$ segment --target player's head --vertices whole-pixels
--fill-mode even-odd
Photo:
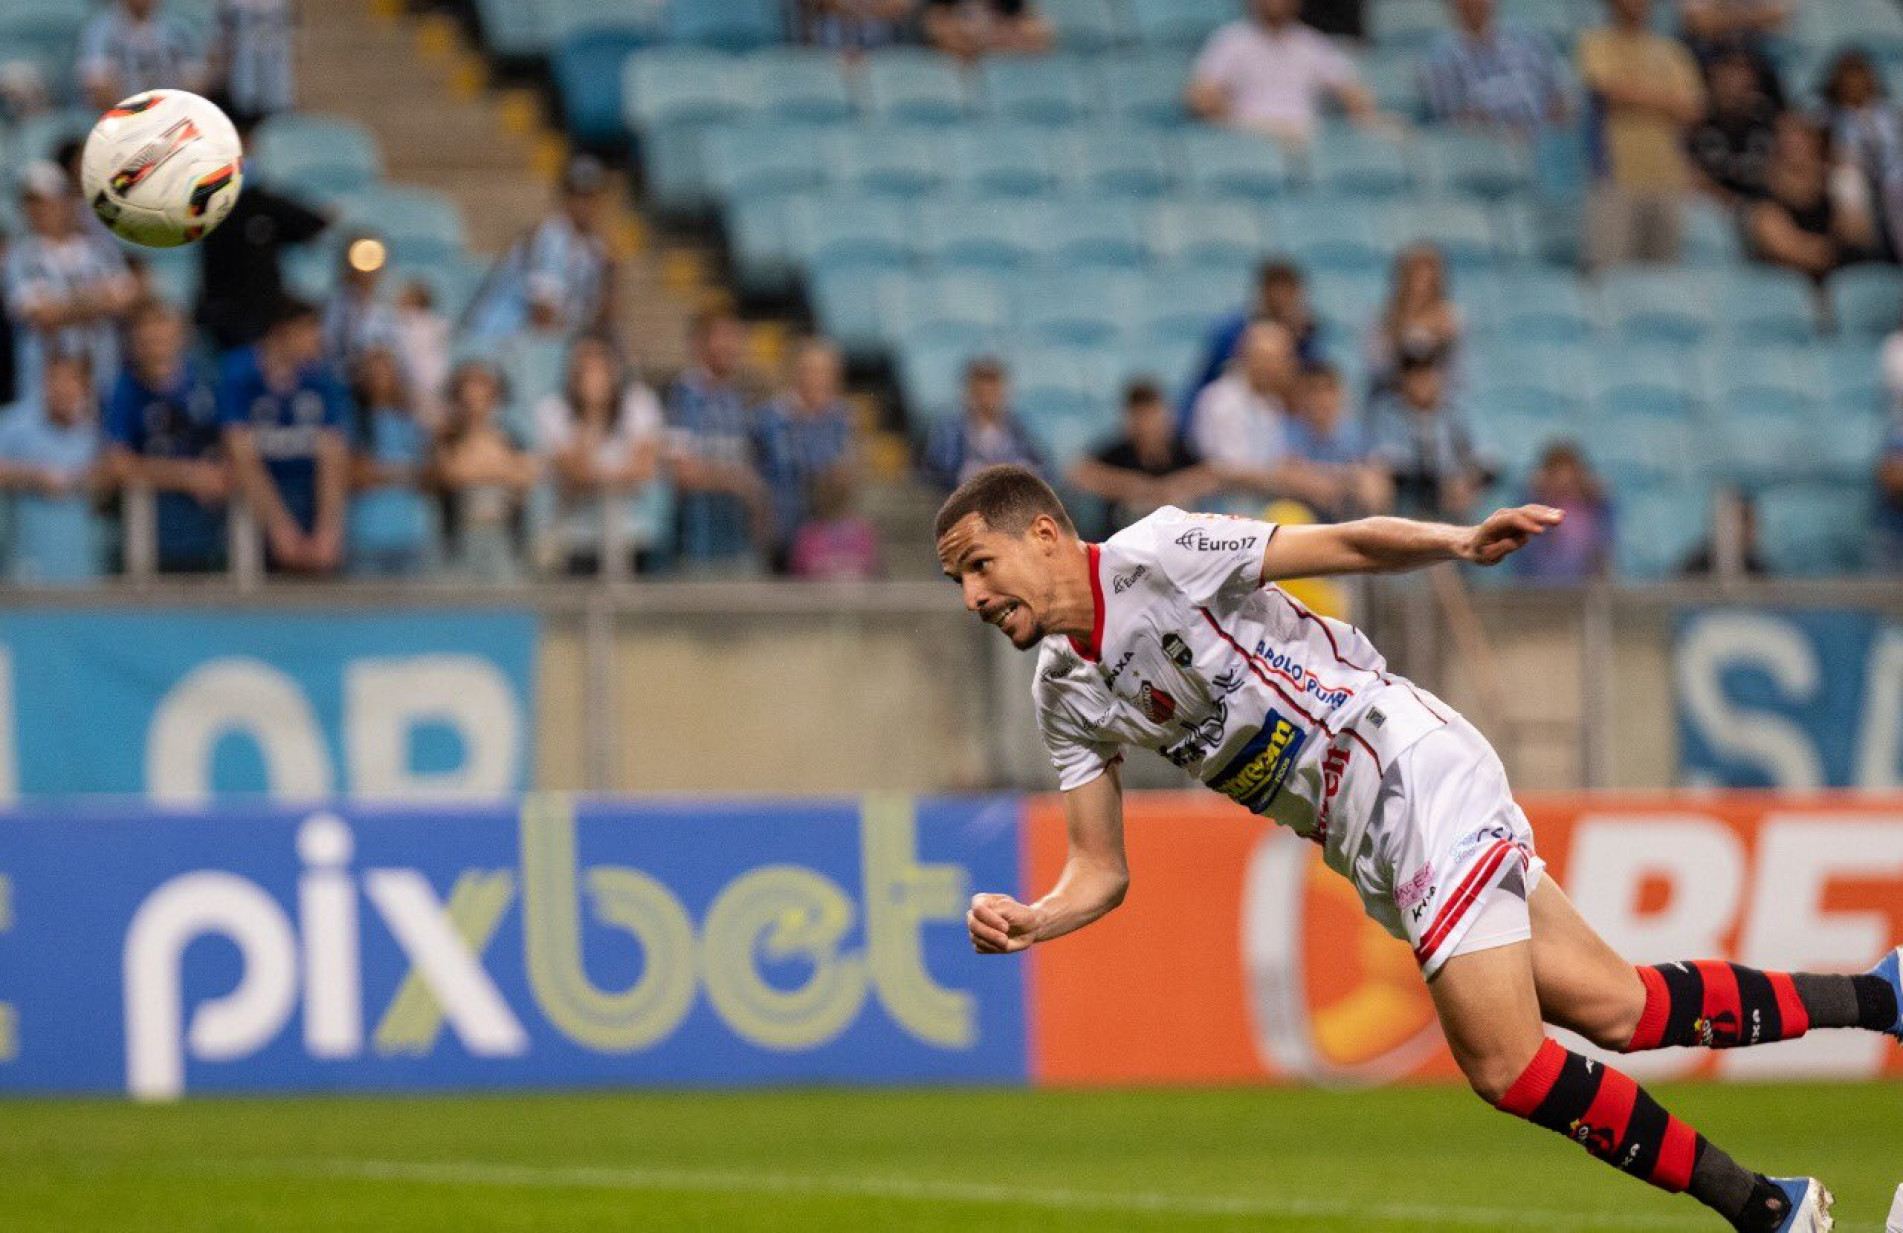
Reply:
[[[1075,526],[1054,490],[1033,472],[1017,465],[987,467],[964,482],[942,505],[934,529],[943,572],[961,584],[967,608],[998,628],[1019,650],[1028,650],[1042,642],[1067,569],[1074,569],[1081,558]]]

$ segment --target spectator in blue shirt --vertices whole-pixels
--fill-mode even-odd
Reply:
[[[295,107],[294,44],[297,21],[294,0],[219,0],[216,11],[217,28],[212,50],[213,74],[220,101],[242,128]]]
[[[1337,496],[1317,509],[1323,516],[1338,519],[1384,513],[1392,504],[1393,494],[1389,475],[1371,462],[1371,445],[1361,423],[1346,414],[1345,390],[1338,370],[1329,364],[1310,366],[1298,376],[1287,429],[1287,446],[1293,455],[1334,482]]]
[[[94,16],[80,36],[77,75],[90,103],[99,111],[135,94],[163,87],[203,93],[206,88],[205,60],[197,37],[186,23],[163,12],[161,0],[117,0]]]
[[[854,467],[851,416],[842,396],[843,374],[841,356],[832,343],[816,338],[804,341],[793,353],[788,390],[761,410],[756,426],[759,466],[771,493],[774,515],[774,550],[776,563],[784,567],[793,540],[811,512],[809,499],[820,477],[832,472],[850,472]]]
[[[106,412],[106,430],[114,470],[120,478],[140,484],[155,492],[156,564],[161,572],[203,572],[223,569],[226,553],[225,508],[230,489],[229,471],[224,458],[216,382],[187,361],[185,324],[171,308],[153,300],[137,310],[130,328],[130,361],[117,380]]]
[[[1461,521],[1491,476],[1475,446],[1464,415],[1446,399],[1444,374],[1437,355],[1409,351],[1402,354],[1396,391],[1377,400],[1370,414],[1374,460],[1386,470],[1395,494],[1398,512],[1409,517]]]
[[[10,581],[35,584],[76,584],[96,579],[101,573],[101,557],[93,511],[93,490],[101,478],[97,414],[89,364],[83,357],[61,355],[48,360],[38,401],[20,406],[0,421],[0,490],[14,494],[13,543],[7,574]]]
[[[1288,261],[1278,259],[1265,262],[1258,271],[1255,304],[1220,320],[1210,338],[1202,367],[1180,408],[1186,416],[1203,389],[1221,378],[1238,351],[1246,328],[1254,321],[1271,321],[1289,332],[1299,364],[1306,366],[1322,363],[1325,357],[1322,323],[1317,319],[1308,300],[1306,280],[1300,268]]]
[[[118,365],[118,324],[133,305],[137,287],[116,240],[102,243],[81,225],[78,196],[66,174],[52,162],[29,163],[20,174],[20,194],[28,230],[9,245],[5,270],[6,310],[13,320],[16,342],[16,381],[21,399],[35,395],[43,359],[54,354],[85,355],[94,363],[93,386],[101,389],[116,377]]]
[[[494,341],[529,330],[566,336],[584,332],[612,333],[615,320],[614,265],[601,230],[607,202],[608,180],[600,161],[585,155],[571,160],[563,179],[559,206],[512,246],[491,273],[464,315],[463,330],[474,339]]]
[[[681,374],[666,396],[669,464],[677,492],[681,559],[687,564],[757,564],[756,545],[770,528],[771,512],[767,488],[755,465],[752,402],[742,387],[739,374],[746,336],[739,320],[730,313],[716,310],[697,315],[690,328],[691,367]]]
[[[1422,63],[1419,74],[1422,97],[1432,120],[1502,127],[1526,135],[1546,126],[1565,123],[1570,109],[1560,60],[1555,50],[1538,34],[1498,25],[1495,0],[1450,0],[1458,28],[1441,36]]]
[[[795,10],[798,38],[804,43],[854,54],[904,41],[915,23],[919,0],[797,0]]]
[[[261,342],[226,356],[220,391],[220,419],[237,486],[262,528],[272,569],[309,574],[332,573],[341,566],[349,457],[344,431],[349,418],[349,399],[330,369],[322,363],[322,331],[316,311],[306,303],[288,299],[277,308]]]
[[[941,417],[931,425],[920,467],[926,480],[949,493],[978,471],[992,465],[1017,464],[1047,476],[1050,470],[1040,447],[1020,419],[1011,411],[1008,372],[999,360],[982,356],[969,363],[965,373],[965,406],[962,415]]]
[[[353,496],[347,518],[348,571],[354,576],[385,578],[408,577],[419,573],[427,566],[432,522],[424,490],[433,442],[413,414],[408,389],[395,353],[385,346],[372,346],[362,352],[354,369],[354,402],[357,409],[357,429],[352,471]]]
[[[371,346],[394,347],[400,341],[396,309],[379,298],[379,287],[387,266],[388,248],[382,240],[364,232],[349,238],[339,252],[337,281],[323,312],[325,359],[342,372],[354,372],[361,355]]]

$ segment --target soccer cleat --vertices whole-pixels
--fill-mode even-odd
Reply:
[[[1887,1029],[1889,1034],[1903,1042],[1903,947],[1898,947],[1887,955],[1873,968],[1869,974],[1885,981],[1896,992],[1899,1009],[1897,1021]]]
[[[1792,1179],[1769,1179],[1789,1200],[1791,1208],[1784,1221],[1778,1226],[1777,1233],[1829,1233],[1836,1225],[1830,1211],[1835,1199],[1819,1180],[1808,1178]]]

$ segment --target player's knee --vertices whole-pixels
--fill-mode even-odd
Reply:
[[[1595,1006],[1591,1021],[1582,1025],[1581,1034],[1597,1046],[1613,1052],[1629,1052],[1638,1032],[1647,1007],[1646,987],[1636,970],[1628,970],[1624,979],[1617,982]]]
[[[1518,1051],[1501,1050],[1459,1059],[1462,1071],[1475,1094],[1490,1105],[1499,1105],[1532,1063],[1533,1055]]]

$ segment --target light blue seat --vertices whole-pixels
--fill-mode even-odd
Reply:
[[[1040,390],[1036,395],[1020,400],[1017,410],[1029,430],[1041,445],[1051,466],[1060,474],[1093,451],[1115,426],[1115,422],[1098,400],[1090,395]]]
[[[871,267],[844,266],[816,271],[806,282],[807,298],[819,329],[854,359],[874,359],[883,352],[889,336],[900,331],[888,329],[892,322],[882,310],[881,293],[887,283],[903,283],[906,277]]]
[[[1520,343],[1502,339],[1476,340],[1470,352],[1475,398],[1490,397],[1503,406],[1517,402],[1546,409],[1573,422],[1581,422],[1587,414],[1587,394],[1592,387],[1591,353],[1585,346],[1556,343]]]
[[[1123,335],[1137,299],[1137,281],[1134,275],[1104,270],[1053,271],[1037,278],[1020,279],[1011,292],[1015,336],[1031,343],[1093,348],[1111,345]]]
[[[928,51],[902,48],[877,51],[865,57],[859,93],[868,114],[886,122],[928,125],[954,125],[964,122],[971,108],[966,76],[953,58]]]
[[[466,234],[460,209],[452,198],[432,190],[413,187],[371,186],[338,198],[339,224],[331,233],[340,237],[357,230],[374,232],[384,238],[394,260],[413,264],[454,257],[466,248]]]
[[[1118,349],[1109,357],[1105,367],[1105,378],[1112,386],[1113,395],[1118,397],[1131,381],[1140,378],[1159,383],[1167,398],[1175,398],[1195,377],[1202,358],[1202,344],[1179,338],[1154,337],[1139,340]]]
[[[1803,346],[1776,347],[1762,345],[1721,347],[1700,358],[1706,369],[1703,380],[1712,406],[1722,416],[1730,416],[1735,408],[1747,408],[1756,415],[1780,414],[1797,420],[1811,420],[1816,414],[1822,389],[1822,374],[1813,351]]]
[[[1011,317],[1003,276],[966,271],[888,277],[880,282],[875,310],[888,324],[891,333],[915,340],[955,337],[960,330],[995,337],[1008,327]]]
[[[1007,271],[1030,265],[1036,258],[1037,249],[1026,236],[1022,213],[1015,203],[942,198],[921,203],[918,210],[919,231],[918,240],[927,259],[940,270]]]
[[[1694,196],[1684,202],[1681,261],[1689,267],[1715,269],[1735,267],[1746,259],[1736,218],[1730,212],[1713,202]]]
[[[1846,405],[1832,405],[1828,412],[1829,431],[1821,435],[1818,444],[1821,454],[1817,462],[1824,477],[1838,483],[1861,488],[1870,483],[1893,431],[1891,418],[1887,413]]]
[[[1698,484],[1671,483],[1619,493],[1615,498],[1614,553],[1617,570],[1625,578],[1638,581],[1661,580],[1675,576],[1700,543],[1706,541],[1711,521],[1709,490]]]
[[[1054,29],[1058,46],[1063,49],[1086,53],[1099,53],[1127,42],[1130,37],[1124,6],[1119,0],[1042,0],[1040,7]]]
[[[1832,275],[1825,287],[1838,333],[1846,336],[1876,339],[1884,337],[1903,324],[1903,273],[1891,266],[1867,264],[1849,267]]]
[[[1390,136],[1346,125],[1330,125],[1318,134],[1308,150],[1309,171],[1318,191],[1331,196],[1392,197],[1408,191],[1412,183],[1412,173],[1404,144]]]
[[[1476,445],[1483,453],[1495,459],[1508,476],[1519,482],[1530,474],[1544,449],[1561,440],[1576,440],[1582,435],[1578,421],[1569,409],[1497,388],[1478,390],[1468,399]]]
[[[1382,109],[1392,114],[1407,117],[1418,117],[1422,111],[1418,74],[1419,58],[1408,49],[1376,48],[1364,60],[1361,66],[1361,78]]]
[[[1599,294],[1608,326],[1615,336],[1632,341],[1667,343],[1693,348],[1712,335],[1715,327],[1712,284],[1691,271],[1628,267],[1612,271],[1604,277]]]
[[[759,51],[745,59],[739,69],[740,89],[754,110],[784,122],[829,125],[851,121],[856,110],[840,56],[829,52],[805,48],[775,48]]]
[[[588,26],[570,30],[557,41],[551,59],[551,72],[562,108],[564,130],[576,142],[590,148],[620,147],[629,136],[622,93],[622,67],[630,56],[652,43],[652,32],[634,28]]]
[[[703,163],[708,183],[722,200],[730,202],[756,197],[816,191],[826,186],[837,152],[832,133],[809,126],[758,122],[712,129],[703,139]]]
[[[1592,411],[1597,423],[1631,422],[1644,418],[1682,423],[1694,422],[1702,409],[1702,386],[1684,352],[1673,346],[1607,342],[1594,345],[1590,351],[1595,382]]]
[[[1077,56],[1052,55],[1039,57],[997,56],[984,60],[978,70],[978,84],[988,113],[997,120],[1065,127],[1091,118],[1095,110],[1095,93],[1087,61]]]
[[[1457,272],[1470,273],[1491,268],[1497,259],[1498,230],[1485,207],[1472,201],[1458,199],[1418,200],[1409,201],[1393,210],[1386,226],[1405,243],[1430,243],[1441,251],[1449,267]]]
[[[1161,257],[1180,262],[1203,264],[1229,264],[1243,269],[1259,261],[1267,250],[1257,212],[1239,203],[1170,199],[1152,207],[1149,229]]]
[[[1442,33],[1450,29],[1451,25],[1444,0],[1382,0],[1369,6],[1370,31],[1377,45],[1383,48],[1419,53],[1427,47]]]
[[[383,176],[383,164],[375,137],[361,124],[342,118],[289,112],[262,123],[253,135],[249,165],[262,180],[294,190],[308,187],[321,188],[326,196],[357,191],[376,183]]]
[[[724,230],[732,265],[741,291],[759,297],[779,297],[791,291],[796,282],[792,216],[800,209],[798,198],[769,196],[729,202],[723,214]]]
[[[663,36],[671,42],[745,51],[783,41],[787,33],[784,13],[778,0],[692,0],[688,3],[671,3],[666,6],[663,22]]]
[[[1464,195],[1494,200],[1516,196],[1529,190],[1533,180],[1526,150],[1517,142],[1464,129],[1442,128],[1423,131],[1417,138],[1417,152],[1424,185],[1440,193]]]
[[[1689,481],[1686,464],[1695,435],[1694,425],[1642,413],[1629,416],[1616,414],[1598,421],[1591,433],[1582,439],[1590,444],[1595,466],[1616,490],[1629,490],[1635,487]]]
[[[1169,148],[1170,138],[1146,128],[1092,128],[1079,133],[1076,143],[1077,162],[1074,181],[1083,190],[1128,198],[1145,199],[1158,197],[1175,189],[1176,174]]]
[[[686,48],[656,48],[638,52],[629,58],[622,69],[622,91],[630,129],[645,133],[667,125],[708,124],[736,119],[747,110],[736,88],[736,59],[721,52]]]
[[[915,126],[856,126],[843,131],[836,145],[840,182],[852,191],[868,195],[915,199],[934,195],[948,184],[950,173],[942,130]]]
[[[1218,27],[1240,17],[1238,7],[1230,0],[1130,0],[1131,31],[1137,41],[1145,46],[1193,49],[1201,46]]]
[[[1200,348],[1208,338],[1216,321],[1234,308],[1234,300],[1208,280],[1194,277],[1154,277],[1139,301],[1136,312],[1137,336],[1147,344],[1179,344]]]
[[[1719,320],[1726,339],[1738,343],[1803,344],[1813,341],[1817,334],[1817,304],[1812,282],[1795,272],[1760,267],[1733,270],[1723,276],[1718,295]]]
[[[1191,118],[1184,102],[1190,62],[1180,54],[1165,52],[1104,56],[1096,62],[1097,91],[1108,120],[1121,124],[1171,128],[1189,125]]]
[[[953,133],[950,148],[950,171],[962,192],[973,197],[1036,197],[1050,195],[1058,189],[1060,181],[1060,160],[1068,166],[1069,158],[1061,158],[1057,149],[1065,140],[1040,127],[1022,124],[969,126]]]
[[[1867,530],[1872,520],[1872,497],[1866,488],[1847,489],[1837,484],[1779,484],[1759,493],[1757,505],[1761,544],[1769,567],[1775,574],[1802,577],[1829,577],[1857,572],[1866,561]]]
[[[1398,238],[1381,224],[1386,221],[1372,203],[1354,198],[1326,198],[1305,197],[1289,199],[1269,211],[1276,235],[1282,236],[1298,261],[1312,270],[1387,271],[1398,248]]]
[[[626,0],[534,0],[541,10],[541,26],[549,45],[561,44],[577,33],[614,31],[637,37],[650,43],[664,37],[660,6],[630,3]]]
[[[1831,410],[1832,421],[1857,415],[1885,413],[1889,408],[1889,396],[1884,386],[1877,353],[1870,347],[1856,340],[1820,344],[1814,349],[1823,380],[1823,394]]]
[[[1004,358],[1014,391],[1018,400],[1069,395],[1089,397],[1096,384],[1091,374],[1097,354],[1092,348],[1015,339],[1005,348]]]
[[[1309,294],[1316,313],[1324,323],[1334,327],[1338,337],[1355,338],[1381,313],[1388,294],[1388,279],[1375,271],[1350,271],[1320,270],[1310,279]]]
[[[1493,281],[1483,319],[1489,328],[1517,341],[1577,343],[1586,341],[1593,332],[1596,313],[1589,289],[1578,277],[1567,272],[1531,269],[1504,272]]]
[[[479,23],[486,50],[503,60],[527,60],[540,57],[548,48],[548,39],[544,19],[543,5],[535,0],[525,3],[520,0],[476,0],[476,9],[480,19]]]
[[[1501,19],[1542,34],[1564,54],[1569,51],[1577,35],[1584,29],[1601,23],[1601,14],[1597,10],[1579,5],[1576,0],[1504,0],[1499,12]]]
[[[791,217],[791,237],[796,258],[811,270],[857,268],[896,271],[908,268],[914,259],[917,230],[908,202],[891,199],[828,196],[796,199]]]
[[[1219,128],[1196,126],[1170,137],[1183,169],[1183,185],[1188,192],[1205,199],[1231,198],[1253,202],[1279,198],[1290,190],[1292,177],[1287,157],[1280,144],[1263,136]]]
[[[1143,269],[1150,260],[1150,243],[1145,231],[1143,214],[1136,202],[1084,195],[1076,198],[1056,198],[1030,204],[1024,217],[1025,233],[1045,265],[1057,268],[1091,268],[1129,271]]]
[[[912,344],[903,347],[899,355],[900,386],[908,411],[908,422],[916,436],[923,437],[932,421],[943,415],[955,414],[961,402],[965,369],[973,359],[998,355],[999,348],[995,339],[974,338],[960,341]]]
[[[1767,391],[1728,392],[1713,405],[1711,444],[1706,447],[1709,463],[1724,478],[1750,486],[1818,476],[1825,471],[1826,456],[1814,416]]]

